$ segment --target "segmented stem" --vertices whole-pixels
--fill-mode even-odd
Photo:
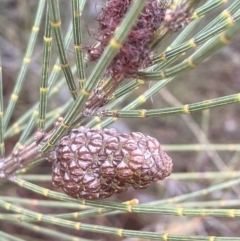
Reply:
[[[10,98],[10,101],[6,110],[6,112],[4,116],[4,124],[5,128],[7,127],[15,106],[18,99],[19,94],[22,88],[23,82],[25,79],[28,68],[31,61],[31,59],[36,40],[39,30],[39,28],[41,21],[45,4],[45,0],[40,0],[39,2],[37,11],[34,23],[28,44],[28,46],[26,51],[25,56],[23,59],[22,65],[16,81],[16,83],[12,94]]]
[[[192,151],[196,152],[201,151],[209,151],[213,150],[220,151],[240,151],[240,144],[216,144],[209,143],[205,144],[195,144],[177,145],[163,145],[163,149],[168,152],[183,151]]]
[[[210,0],[202,6],[198,8],[195,10],[190,18],[191,19],[197,19],[202,17],[207,13],[211,11],[219,6],[227,3],[229,1],[223,0]]]
[[[91,240],[83,238],[80,237],[67,234],[65,234],[62,232],[56,231],[52,229],[48,228],[45,228],[38,225],[33,225],[35,224],[21,222],[21,224],[18,220],[20,219],[21,221],[21,217],[16,217],[16,222],[12,222],[16,225],[22,228],[24,228],[31,231],[41,234],[46,235],[50,237],[54,237],[54,239],[57,239],[69,241],[91,241]],[[33,220],[34,222],[34,219]]]
[[[85,5],[86,0],[83,1],[79,0],[72,0],[72,18],[73,26],[74,44],[75,54],[77,69],[78,76],[79,88],[82,89],[85,83],[86,79],[85,72],[84,67],[85,69],[84,62],[82,47],[82,36],[81,17],[82,13],[80,4]]]
[[[231,39],[235,37],[238,32],[240,28],[240,21],[237,21],[234,25],[234,26],[230,28],[226,31],[222,33],[218,36],[213,38],[208,41],[202,46],[193,54],[185,60],[178,64],[174,66],[161,71],[158,73],[154,73],[144,74],[144,78],[146,79],[153,80],[160,80],[165,78],[168,76],[174,76],[183,71],[189,70],[194,68],[205,59],[210,56],[224,46],[230,43]]]
[[[157,109],[145,110],[146,109],[138,110],[133,110],[127,111],[123,110],[103,111],[102,115],[105,116],[121,118],[142,118],[155,117],[172,115],[181,114],[189,114],[193,112],[216,107],[235,103],[240,102],[240,93],[236,94],[235,94],[222,97],[214,99],[204,101],[191,104],[189,104],[177,107],[173,107],[161,109]]]
[[[51,54],[52,38],[52,29],[50,24],[49,11],[49,7],[47,6],[46,16],[45,31],[43,40],[44,42],[43,62],[40,91],[40,97],[39,112],[38,127],[39,131],[44,131],[45,127],[46,115],[47,109],[47,105],[48,85],[48,80],[50,61]]]
[[[78,91],[75,84],[72,72],[71,71],[67,57],[63,42],[61,30],[61,21],[60,17],[59,4],[58,0],[48,0],[50,10],[50,14],[51,24],[57,44],[59,54],[60,58],[61,67],[64,73],[69,89],[70,93],[75,101],[78,95]]]
[[[168,179],[181,180],[191,180],[204,179],[208,180],[217,179],[232,179],[240,177],[240,171],[222,171],[220,176],[218,171],[214,172],[200,172],[176,173],[172,173],[168,178]],[[57,207],[57,203],[54,203],[54,201],[45,201],[40,201],[36,203],[30,199],[26,199],[22,198],[21,200],[16,200],[15,197],[8,197],[4,196],[6,197],[2,197],[2,200],[11,202],[16,203],[19,201],[19,203],[34,205],[36,205],[47,206],[48,202],[50,206],[54,206]],[[20,174],[18,177],[27,181],[31,181],[33,182],[37,181],[42,182],[50,182],[52,179],[51,175],[44,175]],[[73,204],[73,207],[68,207],[68,205],[69,204],[60,202],[60,207],[85,209],[87,207],[77,206],[77,204]],[[162,150],[165,150],[166,145],[164,145]],[[238,202],[240,203],[240,199]]]
[[[104,226],[88,224],[66,220],[46,215],[36,212],[28,210],[4,201],[0,200],[0,206],[5,209],[11,211],[25,215],[33,218],[37,221],[41,221],[77,230],[89,231],[92,232],[109,234],[120,237],[147,238],[153,240],[170,240],[168,241],[175,240],[183,240],[187,241],[194,240],[200,240],[198,239],[209,241],[213,240],[216,241],[230,240],[235,241],[240,240],[240,238],[223,237],[217,237],[191,236],[173,235],[166,233],[158,234],[160,233],[141,231],[136,231],[124,229],[113,228]],[[178,208],[178,215],[182,215],[185,209]],[[231,216],[236,214],[231,212],[227,215]],[[164,209],[167,210],[167,208]]]
[[[193,8],[194,10],[195,5],[202,0],[182,1],[177,0],[177,1],[174,0],[172,1],[167,2],[166,7],[167,5],[166,12],[166,16],[168,10],[171,9],[175,12],[176,9],[176,12],[178,12],[177,8],[178,9],[181,9],[183,15],[184,14],[186,16],[180,20],[177,16],[175,20],[173,20],[176,24],[180,26],[182,23],[184,26],[184,22],[189,22],[190,20],[191,19],[186,17],[190,14],[190,13]],[[153,38],[151,42],[153,50],[159,47],[163,41],[173,33],[174,29],[175,28],[170,28],[164,18],[164,22],[158,29],[155,33]],[[176,28],[175,30],[177,31],[180,29]],[[170,18],[170,22],[172,21]],[[178,15],[177,13],[175,14]]]
[[[61,68],[59,65],[59,59],[57,59],[54,65],[50,75],[49,78],[49,83],[48,87],[49,91],[48,98],[53,96],[58,93],[59,93],[59,89],[65,84],[65,79],[64,77],[60,79],[58,83],[56,85],[55,83],[61,70]],[[16,122],[10,127],[8,129],[6,132],[5,137],[6,138],[13,135],[17,134],[22,130],[24,125],[23,124],[30,115],[34,115],[35,112],[38,107],[40,102],[38,102],[29,110]],[[72,36],[72,26],[70,23],[70,25],[67,32],[64,43],[64,48],[66,48],[67,49],[70,43]],[[76,69],[74,66],[72,70],[73,75],[76,71]],[[24,130],[28,131],[28,129],[24,127]]]
[[[200,32],[193,37],[193,38],[186,42],[177,46],[176,47],[165,52],[160,55],[161,56],[154,57],[153,61],[156,63],[163,61],[165,61],[186,52],[186,51],[196,47],[210,38],[211,38],[225,30],[234,24],[234,21],[237,21],[239,17],[237,13],[235,13],[236,10],[238,6],[235,2],[232,7],[229,7],[228,11],[224,10],[217,18],[210,23]],[[140,71],[140,76],[144,74],[145,78],[149,77],[150,79],[150,74],[145,74],[141,72]],[[163,75],[162,73],[162,77],[163,79]],[[212,24],[215,23],[214,25]]]
[[[123,108],[122,107],[123,112],[125,110],[130,110],[139,106],[145,102],[150,97],[155,93],[158,91],[171,81],[173,79],[166,79],[166,80],[159,82],[154,85],[150,88],[148,90],[133,101]],[[91,124],[95,124],[94,129],[95,128],[100,129],[104,128],[114,122],[118,120],[118,118],[119,117],[115,116],[111,118],[108,118],[105,120],[101,122],[101,118],[97,117],[93,119],[95,121]],[[99,115],[102,116],[106,116],[105,114],[107,113],[104,113],[109,111],[104,111]],[[101,123],[98,123],[99,121]],[[98,124],[96,125],[97,122]],[[113,110],[112,112],[114,112]]]

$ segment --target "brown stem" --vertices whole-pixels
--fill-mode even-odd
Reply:
[[[11,176],[17,171],[20,169],[36,160],[37,158],[42,157],[42,155],[40,151],[42,145],[49,139],[53,132],[55,128],[54,128],[49,132],[47,133],[41,141],[34,142],[28,146],[22,149],[13,152],[10,156],[5,159],[0,160],[0,179],[5,178],[7,178]]]
[[[22,150],[14,152],[7,158],[4,160],[2,170],[5,178],[13,174],[18,170],[23,167],[35,160],[36,160],[36,158],[40,157],[39,148],[36,143],[32,143],[32,144],[28,146]]]

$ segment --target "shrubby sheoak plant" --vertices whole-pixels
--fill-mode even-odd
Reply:
[[[157,181],[163,179],[171,174],[174,162],[155,138],[151,137],[146,133],[134,132],[122,134],[106,127],[119,118],[139,118],[154,117],[177,114],[188,114],[192,112],[235,103],[240,101],[239,93],[201,102],[160,109],[138,109],[139,106],[173,80],[179,73],[195,67],[233,39],[240,31],[240,1],[232,1],[226,7],[226,1],[214,0],[209,1],[191,0],[105,0],[95,19],[98,24],[95,37],[96,43],[91,46],[82,44],[82,13],[87,0],[72,0],[72,21],[68,32],[63,34],[60,15],[62,5],[56,0],[40,0],[26,53],[12,94],[8,106],[4,112],[3,102],[2,77],[0,88],[1,103],[0,108],[0,177],[3,187],[5,181],[14,183],[21,187],[49,198],[57,199],[62,201],[52,203],[52,207],[68,208],[79,207],[79,202],[90,210],[72,213],[68,211],[56,214],[50,210],[25,208],[19,205],[33,203],[31,199],[25,199],[8,196],[4,191],[0,191],[0,207],[5,210],[0,214],[4,228],[0,233],[5,240],[24,240],[17,232],[11,234],[5,231],[5,221],[23,227],[58,239],[69,240],[82,240],[81,237],[52,230],[47,226],[34,226],[32,222],[43,222],[83,231],[126,237],[167,240],[240,240],[237,238],[208,236],[176,235],[166,231],[162,233],[126,229],[104,226],[79,222],[76,218],[92,217],[97,218],[99,214],[106,216],[124,212],[154,213],[181,216],[206,217],[204,216],[234,218],[239,216],[239,209],[220,209],[206,208],[202,209],[205,204],[196,202],[194,209],[183,202],[191,197],[198,197],[227,187],[231,188],[240,183],[240,179],[210,184],[209,188],[180,195],[181,187],[177,186],[177,197],[168,198],[175,189],[164,184],[160,199],[153,202],[137,205],[139,201],[135,199],[123,203],[106,201],[99,198],[117,198],[115,194],[120,194],[133,187],[138,194],[139,189],[146,189],[152,182],[156,184],[151,186],[157,188]],[[44,28],[42,67],[39,102],[15,123],[10,122],[24,80],[30,63],[39,28]],[[58,110],[48,112],[48,99],[56,93],[60,87],[67,84],[72,99]],[[51,161],[52,173],[46,176],[22,174],[45,160]],[[225,6],[223,11],[193,36],[192,31],[208,12],[216,9],[221,5]],[[152,81],[148,90],[123,108],[118,106],[141,85]],[[5,139],[20,133],[19,140],[10,155],[6,156],[4,146]],[[73,36],[76,66],[70,66],[66,51],[71,41]],[[52,37],[59,57],[50,74],[52,45]],[[95,66],[87,76],[85,72],[86,62],[96,62]],[[52,181],[53,186],[42,187],[39,180]],[[64,76],[62,81],[57,78],[61,69]],[[41,23],[41,18],[45,15],[45,28]],[[54,191],[54,187],[60,188],[64,193]],[[39,129],[33,139],[35,125]],[[179,208],[173,204],[183,201]],[[36,205],[45,205],[39,199]],[[182,173],[186,179],[190,173]],[[225,171],[221,162],[220,170]],[[37,181],[36,185],[27,181]],[[191,49],[191,54],[184,55]],[[52,201],[46,200],[49,206]],[[95,240],[100,238],[94,235]],[[201,179],[195,175],[196,180]]]

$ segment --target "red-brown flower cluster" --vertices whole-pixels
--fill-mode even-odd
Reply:
[[[165,5],[165,1],[158,2],[157,0],[149,0],[130,33],[119,52],[113,60],[106,72],[106,75],[112,77],[116,80],[120,78],[131,78],[135,77],[138,70],[145,67],[149,64],[151,53],[150,42],[155,32],[164,19],[166,10]],[[113,35],[114,30],[118,27],[132,2],[132,0],[107,0],[105,8],[103,8],[97,19],[99,26],[97,39],[99,40],[99,46],[89,48],[89,60],[94,61],[98,60],[102,54],[105,48],[108,44]]]

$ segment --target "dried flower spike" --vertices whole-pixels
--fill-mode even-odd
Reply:
[[[147,67],[151,62],[150,58],[152,54],[150,42],[155,32],[163,21],[165,16],[165,7],[166,1],[149,0],[139,17],[131,32],[117,55],[113,60],[106,72],[106,75],[112,77],[116,80],[122,78],[133,78],[138,76],[136,74],[139,69]],[[95,61],[99,59],[112,37],[113,33],[122,20],[133,0],[107,0],[105,7],[97,18],[99,25],[97,38],[100,42],[97,46],[88,48],[88,56],[90,61]]]
[[[138,132],[133,132],[130,134],[118,134],[115,129],[93,130],[83,127],[72,130],[60,140],[60,142],[56,149],[50,155],[50,161],[53,161],[52,174],[52,181],[54,186],[61,188],[66,194],[75,198],[93,199],[110,197],[114,194],[123,193],[131,186],[137,189],[144,189],[148,187],[150,183],[162,180],[171,174],[173,164],[171,158],[162,150],[160,145],[156,139]]]

